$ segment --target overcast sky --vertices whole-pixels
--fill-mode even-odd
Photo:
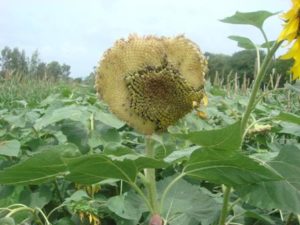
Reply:
[[[286,11],[290,5],[290,0],[153,0],[147,1],[141,0],[27,0],[0,0],[0,50],[6,46],[17,47],[26,51],[27,55],[31,55],[34,50],[38,50],[43,61],[48,62],[54,60],[71,65],[71,77],[82,77],[87,76],[98,62],[105,50],[113,45],[114,41],[131,33],[135,33],[143,35],[150,34],[172,36],[179,34],[184,34],[198,44],[203,52],[221,53],[230,54],[240,50],[233,41],[226,38],[230,35],[237,35],[248,36],[258,43],[262,43],[263,39],[257,30],[249,26],[232,25],[223,23],[218,20],[232,15],[237,11],[246,12],[260,10],[267,10],[271,12]],[[270,39],[275,39],[279,34],[281,27],[281,21],[277,15],[266,21],[265,27]]]

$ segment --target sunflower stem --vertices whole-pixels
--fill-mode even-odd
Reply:
[[[251,113],[255,106],[256,98],[258,92],[263,79],[272,61],[274,55],[280,45],[281,45],[282,41],[278,42],[276,42],[270,50],[265,58],[257,75],[255,79],[254,84],[246,110],[243,116],[241,123],[241,128],[242,136],[243,136],[246,129],[247,123]]]
[[[156,183],[155,169],[150,168],[146,168],[145,171],[145,176],[148,181],[147,187],[148,189],[148,197],[153,210],[153,214],[159,214],[159,205],[157,200],[157,196]],[[145,152],[146,156],[150,158],[154,158],[155,154],[155,152],[153,146],[153,141],[151,140],[151,136],[145,136],[146,147]]]
[[[231,187],[225,186],[223,196],[223,205],[220,218],[219,221],[219,225],[226,225],[226,219],[228,215],[229,201],[230,194],[231,190]]]
[[[269,55],[270,51],[270,42],[269,42],[266,34],[264,30],[265,29],[260,28],[259,30],[260,30],[262,34],[264,39],[267,46],[267,52]]]

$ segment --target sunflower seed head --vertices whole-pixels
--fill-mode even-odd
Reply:
[[[139,131],[145,134],[150,134],[156,131],[163,131],[193,109],[193,102],[200,102],[204,95],[204,75],[207,69],[207,63],[203,55],[195,44],[182,36],[171,38],[148,36],[144,37],[130,36],[127,41],[123,39],[117,41],[115,45],[104,54],[97,71],[96,82],[96,88],[102,98],[109,106],[112,111],[120,118]]]

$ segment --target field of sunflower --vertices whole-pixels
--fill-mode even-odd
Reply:
[[[141,36],[134,35],[116,42],[103,56],[97,69],[95,91],[92,85],[77,84],[72,86],[68,84],[57,86],[54,92],[48,89],[44,99],[35,99],[34,104],[28,105],[26,99],[0,108],[0,225],[22,224],[71,225],[75,224],[132,225],[140,224],[161,225],[237,225],[241,224],[250,225],[292,225],[300,223],[300,117],[299,48],[300,6],[299,1],[293,0],[293,7],[284,15],[285,25],[277,41],[269,42],[263,30],[263,22],[274,14],[264,11],[237,14],[222,21],[227,23],[252,25],[258,28],[267,41],[260,47],[245,37],[231,36],[241,47],[257,49],[264,45],[268,52],[262,64],[258,66],[253,86],[242,93],[229,92],[206,81],[207,61],[198,46],[184,36],[171,37]],[[282,58],[294,58],[292,70],[293,81],[278,89],[261,91],[261,82],[272,64],[275,52],[285,40],[293,46]]]

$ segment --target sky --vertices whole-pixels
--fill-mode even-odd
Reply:
[[[188,38],[197,43],[203,52],[230,54],[240,50],[234,41],[228,39],[228,35],[237,35],[250,37],[257,44],[263,43],[263,37],[256,28],[249,26],[233,25],[220,22],[219,20],[232,15],[237,11],[246,12],[261,10],[266,10],[272,12],[287,11],[291,4],[289,0],[147,0],[25,0],[0,0],[0,50],[6,46],[24,49],[29,57],[37,49],[43,62],[49,62],[54,60],[71,66],[71,77],[86,77],[98,63],[104,51],[111,47],[117,39],[126,38],[129,34],[134,33],[141,35],[175,36],[182,33]],[[267,20],[264,26],[270,40],[276,39],[282,27],[282,20],[276,15]]]

